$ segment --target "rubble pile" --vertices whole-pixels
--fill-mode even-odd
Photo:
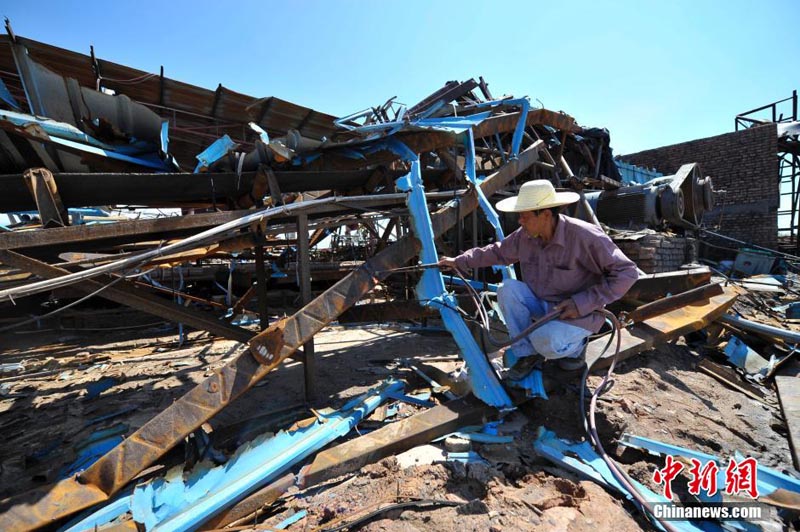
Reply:
[[[413,106],[391,99],[341,118],[275,98],[242,95],[220,85],[213,91],[88,56],[16,36],[8,23],[0,47],[0,182],[0,425],[7,436],[0,443],[0,530],[453,530],[590,530],[775,530],[796,525],[800,503],[800,400],[797,391],[800,297],[795,276],[800,258],[748,243],[713,261],[702,253],[706,216],[716,204],[712,181],[693,160],[668,175],[615,160],[608,130],[585,127],[563,112],[533,107],[528,98],[493,95],[484,78],[448,82]],[[513,267],[442,275],[436,258],[502,240],[518,222],[492,208],[535,178],[579,194],[567,214],[603,229],[639,267],[638,282],[609,309],[615,317],[587,342],[585,369],[571,372],[548,363],[518,380],[503,375],[501,354],[487,341],[507,331],[495,301],[498,283],[515,275]],[[753,512],[665,519],[661,512],[694,507]]]

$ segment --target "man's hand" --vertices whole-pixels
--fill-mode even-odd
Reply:
[[[448,257],[441,257],[437,264],[441,268],[453,269],[453,270],[457,269],[455,259]]]
[[[560,319],[573,319],[579,317],[577,306],[572,298],[568,298],[555,306],[553,310],[557,310],[561,312],[559,316]]]

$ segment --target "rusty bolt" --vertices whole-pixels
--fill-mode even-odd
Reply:
[[[217,383],[215,382],[210,382],[208,385],[207,389],[209,393],[215,393],[217,392],[219,388]]]

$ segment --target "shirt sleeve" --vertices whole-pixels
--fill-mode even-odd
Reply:
[[[580,316],[585,316],[622,297],[639,277],[635,263],[623,254],[606,234],[598,234],[588,244],[588,249],[593,262],[602,275],[599,282],[572,296]]]
[[[519,258],[519,246],[520,230],[518,229],[499,242],[494,243],[483,247],[479,247],[468,250],[455,258],[458,269],[464,271],[471,268],[478,268],[496,265],[508,265],[518,262]]]

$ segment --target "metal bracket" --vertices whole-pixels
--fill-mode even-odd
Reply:
[[[28,169],[23,175],[25,182],[34,198],[41,218],[42,226],[46,228],[53,227],[64,227],[69,225],[69,220],[68,213],[62,201],[58,192],[55,180],[51,172],[44,168]]]

